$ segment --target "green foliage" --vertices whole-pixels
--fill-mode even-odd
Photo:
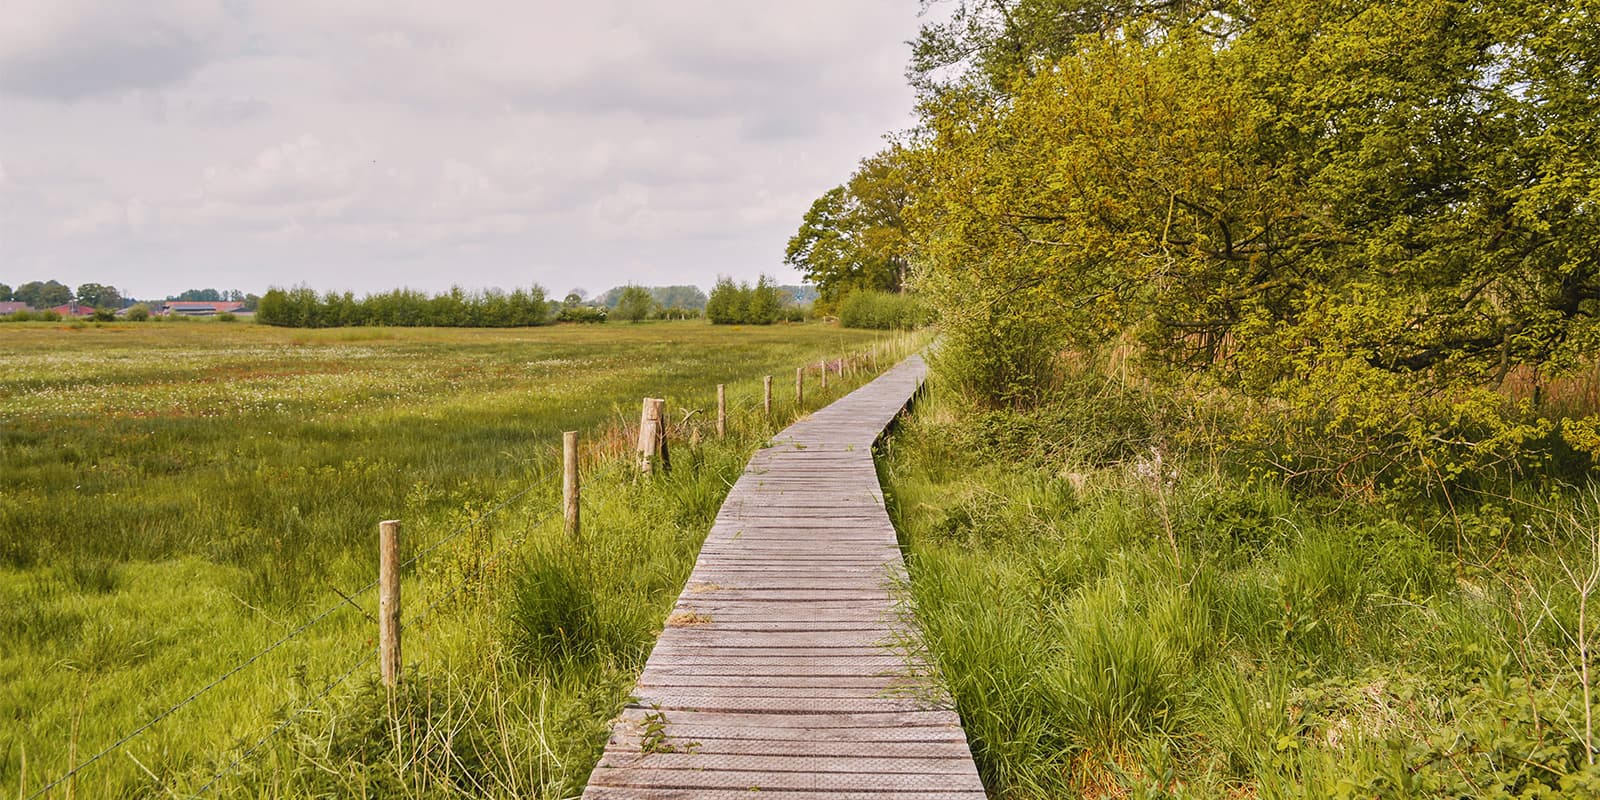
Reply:
[[[1527,489],[1505,506],[1462,498],[1451,506],[1328,504],[1233,468],[1229,451],[1214,460],[1183,457],[1176,442],[1194,427],[1189,397],[1156,400],[1138,383],[1126,388],[1086,371],[1065,376],[1061,398],[1026,410],[984,411],[939,388],[889,443],[885,495],[906,541],[922,641],[954,696],[987,789],[998,796],[1293,796],[1528,797],[1589,795],[1600,773],[1589,761],[1583,653],[1600,644],[1600,628],[1579,613],[1600,589],[1600,490]],[[1457,535],[1476,540],[1486,561],[1452,549]]]
[[[719,277],[708,299],[705,311],[707,318],[714,324],[733,324],[768,325],[777,321],[783,310],[777,287],[770,277],[762,275],[754,286],[744,283],[735,284],[729,277]]]
[[[1001,302],[1088,342],[1136,330],[1160,357],[1260,391],[1306,377],[1307,368],[1336,360],[1435,388],[1493,381],[1518,365],[1568,369],[1600,339],[1595,320],[1600,274],[1588,253],[1600,230],[1582,209],[1591,190],[1573,176],[1598,174],[1592,148],[1582,156],[1550,136],[1553,127],[1571,142],[1594,136],[1599,100],[1574,88],[1573,75],[1596,69],[1600,48],[1584,24],[1534,3],[1483,6],[1436,0],[1356,5],[1340,14],[1308,2],[1280,4],[1228,19],[1237,29],[1219,40],[1210,20],[1199,26],[1140,18],[1119,20],[1127,36],[1059,42],[1030,54],[1052,65],[1015,76],[1003,105],[975,89],[950,87],[926,101],[930,143],[922,152],[926,190],[919,200],[927,294],[944,316],[960,304]]]
[[[910,246],[903,215],[913,196],[907,174],[907,151],[897,146],[864,160],[846,185],[833,188],[816,200],[806,214],[797,233],[787,243],[785,262],[803,273],[807,281],[815,284],[825,305],[833,306],[853,290],[899,292],[905,287]]]
[[[668,286],[645,287],[651,299],[662,308],[676,308],[688,310],[703,310],[707,301],[707,294],[697,286],[689,285],[672,285]],[[611,289],[597,299],[597,303],[611,309],[616,309],[629,286],[618,286]]]
[[[74,295],[69,287],[54,280],[44,282],[32,281],[19,285],[12,293],[13,300],[26,303],[35,309],[42,310],[72,302]]]
[[[448,292],[430,297],[418,291],[403,289],[356,298],[349,292],[342,294],[329,292],[320,297],[309,287],[301,286],[286,290],[274,287],[262,297],[256,313],[256,320],[263,324],[286,327],[315,328],[374,325],[396,327],[521,327],[548,324],[550,312],[543,289],[539,285],[506,293],[495,288],[471,294],[456,286]]]
[[[125,317],[128,321],[135,322],[143,322],[149,320],[151,315],[149,306],[145,304],[142,303],[131,306],[126,312]]]
[[[656,303],[649,290],[637,285],[630,285],[622,288],[611,313],[619,320],[631,322],[639,322],[652,315],[656,310]]]
[[[4,283],[0,283],[0,302],[11,301],[14,299],[12,286]]]
[[[114,310],[123,306],[123,297],[115,287],[102,285],[97,283],[88,283],[79,286],[76,291],[76,302],[98,309],[110,309]]]
[[[593,306],[573,304],[562,306],[556,317],[556,322],[583,323],[595,324],[607,322],[608,314],[607,309]]]
[[[839,307],[839,319],[842,326],[855,328],[911,330],[926,325],[929,321],[928,310],[917,296],[913,294],[858,290],[847,295]]]

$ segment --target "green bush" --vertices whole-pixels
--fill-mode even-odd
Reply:
[[[143,322],[149,320],[151,314],[148,305],[142,304],[136,304],[128,309],[126,313],[126,320],[134,322]]]
[[[216,317],[216,321],[225,323],[229,323],[237,321],[238,317],[234,314],[230,312],[221,312]]]
[[[911,294],[864,290],[853,292],[846,296],[840,306],[838,316],[843,327],[874,329],[914,329],[927,324],[931,318],[930,311],[918,296]]]
[[[96,308],[92,315],[92,320],[96,322],[108,322],[115,321],[115,315],[114,311],[108,308]]]
[[[607,321],[608,313],[606,309],[592,306],[578,305],[563,306],[555,319],[559,322],[584,323],[602,324]]]
[[[638,322],[647,318],[654,311],[655,303],[649,291],[643,287],[635,285],[630,285],[623,288],[613,312],[618,321]]]

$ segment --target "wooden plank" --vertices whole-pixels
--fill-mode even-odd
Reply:
[[[764,800],[875,800],[985,800],[986,795],[980,791],[815,791],[735,789],[682,789],[618,787],[590,787],[582,796],[591,800]]]
[[[777,435],[774,445],[758,452],[731,490],[625,708],[583,795],[589,800],[637,800],[781,797],[790,800],[978,800],[984,796],[958,717],[919,656],[905,649],[913,633],[903,588],[907,574],[873,463],[873,444],[920,384],[924,367],[915,357]]]

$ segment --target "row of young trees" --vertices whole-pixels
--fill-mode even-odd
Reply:
[[[276,326],[313,328],[374,325],[404,327],[521,327],[547,324],[554,321],[557,312],[547,300],[543,287],[536,286],[507,292],[495,289],[472,293],[455,286],[447,292],[432,296],[415,290],[401,289],[357,298],[351,292],[319,294],[308,287],[270,289],[261,299],[256,316],[258,322]]]
[[[765,325],[777,322],[784,313],[784,305],[779,288],[771,278],[763,274],[753,286],[748,283],[736,283],[729,277],[720,277],[709,296],[705,311],[706,317],[714,324],[742,324]]]

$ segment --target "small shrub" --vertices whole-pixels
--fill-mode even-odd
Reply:
[[[40,321],[49,322],[59,322],[62,318],[60,314],[53,310],[44,310],[46,311],[39,312],[36,318]]]
[[[19,310],[5,317],[6,321],[17,322],[26,322],[40,319],[40,316],[35,312],[24,310]]]
[[[607,309],[590,306],[576,305],[563,307],[557,317],[557,322],[586,323],[598,324],[606,322],[608,317]]]
[[[145,304],[136,304],[128,309],[125,316],[128,321],[137,322],[143,322],[149,320],[151,316],[150,307]]]
[[[96,322],[108,322],[115,321],[115,315],[114,311],[108,308],[96,308],[92,315],[92,320]]]
[[[237,321],[238,317],[234,314],[230,312],[221,312],[216,317],[217,322],[229,323]]]

